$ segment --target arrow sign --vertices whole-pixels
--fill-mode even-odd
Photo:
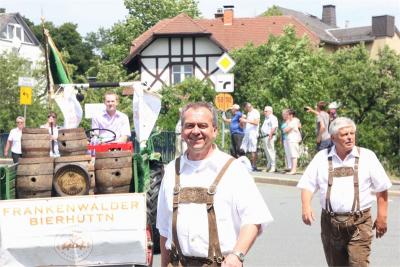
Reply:
[[[226,73],[228,74],[220,74],[216,75],[216,81],[215,88],[216,92],[223,93],[234,92],[234,74],[230,73]]]

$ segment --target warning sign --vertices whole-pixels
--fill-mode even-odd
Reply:
[[[23,105],[31,105],[32,103],[32,89],[31,87],[21,86],[20,89],[20,104]]]

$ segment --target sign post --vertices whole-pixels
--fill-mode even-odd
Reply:
[[[230,94],[226,93],[220,93],[216,95],[215,100],[215,104],[218,109],[223,111],[223,116],[225,116],[225,112],[233,105],[233,98]],[[222,122],[222,148],[224,148],[225,138],[225,124],[226,123]]]

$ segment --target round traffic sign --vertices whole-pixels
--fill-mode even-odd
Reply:
[[[215,100],[215,104],[218,109],[224,111],[228,110],[233,104],[233,97],[230,95],[232,94],[224,93],[220,93],[216,95]]]

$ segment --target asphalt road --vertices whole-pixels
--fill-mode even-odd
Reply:
[[[255,267],[274,266],[326,266],[322,245],[320,239],[320,227],[319,223],[320,207],[318,198],[314,198],[313,203],[314,211],[318,214],[316,222],[311,226],[304,225],[301,220],[300,193],[298,189],[294,187],[265,184],[257,184],[260,190],[269,207],[274,218],[274,222],[269,225],[261,236],[257,240],[250,252],[246,257],[245,266]],[[372,245],[372,253],[370,257],[371,266],[400,266],[399,262],[400,250],[400,196],[391,196],[389,206],[388,233],[381,239],[374,239]],[[155,254],[153,266],[160,266],[160,256]],[[376,210],[373,206],[373,219],[375,218]]]

